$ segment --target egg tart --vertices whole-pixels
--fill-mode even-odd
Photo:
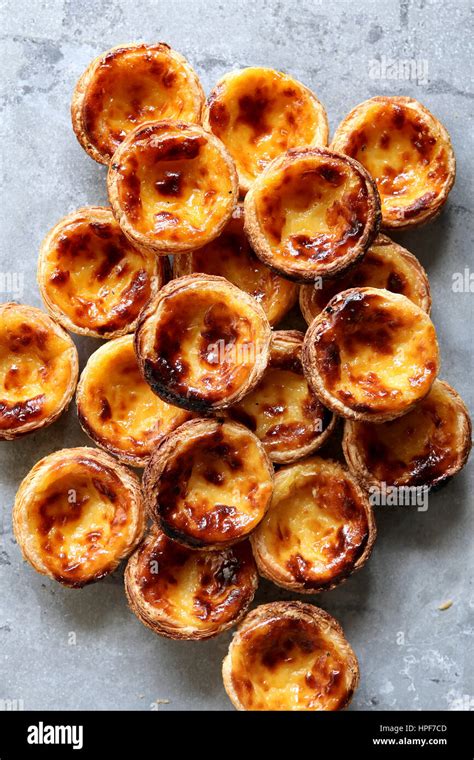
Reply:
[[[271,329],[262,308],[252,297],[221,277],[201,274],[194,274],[171,281],[157,295],[142,314],[135,337],[135,347],[142,372],[154,391],[167,402],[194,411],[209,411],[216,410],[237,402],[258,383],[267,365],[271,335]]]
[[[360,161],[374,178],[381,198],[382,214],[382,227],[387,228],[407,228],[417,226],[433,218],[443,206],[454,183],[456,170],[455,159],[448,132],[429,110],[416,100],[408,97],[379,96],[365,101],[353,109],[337,128],[331,144],[332,149],[346,154]]]
[[[127,335],[104,344],[91,355],[82,373],[77,391],[77,408],[79,420],[86,433],[100,446],[116,456],[124,463],[136,467],[144,467],[157,443],[169,432],[190,418],[191,413],[168,404],[154,394],[140,372],[133,345],[133,336]]]
[[[326,146],[328,139],[328,125],[327,116],[324,108],[311,90],[290,76],[272,69],[259,67],[250,67],[230,72],[221,78],[207,99],[203,114],[203,124],[215,134],[226,145],[236,164],[238,172],[241,192],[246,193],[254,180],[274,158],[292,148],[305,145]]]
[[[78,375],[78,357],[76,347],[67,333],[46,314],[37,308],[13,303],[2,303],[0,307],[0,439],[10,440],[52,424],[68,406],[75,391]]]
[[[347,463],[351,471],[366,488],[379,487],[384,483],[390,486],[421,486],[428,487],[439,486],[462,469],[470,454],[472,430],[468,410],[457,392],[444,381],[436,380],[429,394],[408,414],[398,419],[380,425],[346,420],[344,431],[343,448]]]
[[[320,277],[335,275],[359,260],[376,237],[380,219],[380,203],[375,185],[364,167],[352,158],[321,148],[295,148],[275,159],[255,181],[245,198],[245,228],[255,253],[268,266],[281,275],[297,282],[313,281]]]
[[[109,197],[114,213],[126,236],[134,243],[160,255],[187,252],[204,245],[217,237],[230,219],[238,198],[238,182],[234,163],[222,143],[213,135],[197,125],[169,120],[154,123],[148,122],[129,133],[117,150],[109,167],[107,182]]]
[[[417,258],[407,250],[384,235],[378,236],[361,261],[348,271],[339,276],[325,279],[313,284],[300,286],[299,300],[301,311],[306,322],[310,324],[336,294],[353,287],[372,287],[384,289],[404,295],[429,314],[431,306],[431,296],[428,276]]]
[[[168,537],[193,549],[220,549],[246,538],[263,517],[269,505],[272,493],[273,469],[261,443],[256,436],[240,424],[208,419],[197,419],[186,422],[166,437],[159,445],[148,462],[144,475],[145,503],[149,514]]]
[[[39,461],[23,480],[17,494],[13,511],[13,524],[15,536],[25,559],[40,573],[56,580],[66,586],[77,588],[98,580],[113,571],[122,559],[132,552],[142,537],[145,525],[143,504],[139,481],[134,474],[122,466],[111,456],[95,448],[82,447],[56,451]]]
[[[132,332],[135,328],[139,313],[165,281],[166,263],[151,253],[134,247],[123,233],[109,208],[101,207],[89,207],[80,209],[65,217],[48,233],[41,246],[38,264],[38,282],[43,300],[51,316],[71,332],[106,339]]]
[[[219,551],[194,551],[171,540],[155,526],[128,562],[125,574],[125,587],[130,607],[142,623],[158,634],[175,639],[207,639],[227,630],[239,622],[246,612],[252,600],[258,584],[258,577],[250,546],[246,541]]]
[[[309,387],[303,373],[301,362],[301,351],[305,334],[292,330],[273,332],[269,364],[258,386],[248,394],[236,405],[227,410],[228,417],[245,425],[257,435],[272,461],[278,463],[289,463],[306,456],[324,444],[334,428],[336,417],[324,407]]]
[[[309,327],[305,337],[302,358],[305,375],[314,392],[328,408],[346,418],[377,423],[387,421],[405,414],[428,394],[439,370],[439,353],[435,329],[428,315],[405,296],[380,289],[367,287],[349,289],[335,296]]]
[[[294,601],[263,604],[249,613],[244,619],[234,636],[223,664],[223,678],[226,691],[234,706],[243,711],[339,711],[348,705],[359,683],[359,669],[356,656],[346,639],[339,623],[325,611],[313,605]]]
[[[272,505],[250,538],[259,572],[265,577],[283,588],[300,593],[315,593],[333,588],[363,566],[370,555],[376,535],[376,527],[368,498],[357,482],[341,464],[332,460],[315,457],[281,468],[275,476]]]
[[[243,208],[240,204],[234,211],[232,217],[218,238],[192,253],[174,256],[173,273],[176,278],[196,272],[225,277],[229,281],[255,298],[263,308],[271,325],[277,324],[298,300],[298,286],[286,279],[281,277],[267,267],[255,256],[244,230],[244,219]]]
[[[74,91],[71,107],[72,125],[79,142],[87,153],[99,163],[108,164],[115,151],[129,132],[144,122],[168,119],[179,119],[190,123],[200,122],[204,98],[203,90],[196,74],[185,58],[163,42],[150,45],[134,44],[116,47],[100,55],[93,60],[80,78]]]

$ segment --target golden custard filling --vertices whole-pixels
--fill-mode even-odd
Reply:
[[[410,412],[401,418],[378,425],[357,422],[351,423],[350,432],[363,466],[375,480],[392,485],[431,485],[444,477],[446,473],[462,463],[465,443],[470,447],[469,424],[465,410],[461,414],[459,403],[453,396],[450,387],[440,381],[435,381],[429,395],[425,398]],[[465,435],[469,435],[468,442]]]
[[[339,159],[321,155],[315,152],[308,155],[302,154],[298,159],[269,172],[265,177],[255,197],[257,217],[262,231],[269,243],[276,263],[290,260],[303,266],[331,262],[354,249],[366,231],[369,209],[367,182],[353,167]]]
[[[26,516],[29,546],[37,554],[48,571],[58,580],[70,586],[79,586],[101,577],[113,568],[130,544],[130,520],[129,495],[117,474],[94,459],[82,455],[55,464],[54,469],[43,468],[36,474],[34,492],[28,500]]]
[[[217,402],[224,400],[241,387],[248,379],[258,357],[265,348],[261,322],[258,316],[243,306],[234,294],[216,290],[211,283],[201,284],[192,290],[182,289],[163,301],[156,315],[150,319],[149,332],[154,336],[152,352],[145,359],[145,375],[151,378],[150,383],[158,383],[172,394],[196,401]]]
[[[81,423],[96,441],[105,448],[125,458],[144,460],[148,458],[161,438],[190,417],[190,413],[167,404],[154,394],[140,372],[133,345],[133,336],[126,336],[109,342],[96,351],[91,357],[82,376],[78,396],[78,410]]]
[[[82,120],[87,137],[102,154],[111,157],[126,135],[143,122],[173,119],[199,123],[201,107],[201,91],[197,78],[183,59],[169,49],[166,44],[153,45],[140,45],[135,47],[114,49],[105,56],[94,71],[92,79],[88,83],[82,107]]]
[[[52,236],[45,241],[40,266],[40,284],[47,301],[62,312],[74,326],[103,335],[126,329],[135,321],[151,295],[153,279],[161,274],[154,255],[138,250],[126,238],[109,209],[86,209],[84,215],[79,212],[66,219],[64,224],[58,226]]]
[[[334,147],[353,157],[365,166],[375,181],[381,198],[383,217],[389,219],[401,215],[407,219],[415,217],[437,200],[445,189],[450,173],[447,147],[427,118],[423,118],[415,109],[405,105],[385,101],[374,103],[364,108],[359,115],[355,115],[348,136],[335,137]]]
[[[346,291],[331,301],[323,313],[315,347],[317,367],[325,388],[335,397],[356,412],[396,413],[408,407],[424,397],[429,391],[439,369],[439,356],[435,329],[429,317],[404,296],[363,288]]]
[[[247,710],[295,711],[306,710],[337,710],[346,702],[351,678],[346,665],[344,652],[340,650],[333,638],[322,627],[303,619],[277,617],[264,621],[241,634],[238,642],[234,643],[231,650],[232,666],[232,683],[241,704]]]
[[[201,434],[199,438],[183,442],[161,474],[158,497],[159,510],[163,529],[170,538],[183,539],[190,545],[220,544],[237,540],[249,534],[262,518],[268,506],[272,491],[272,481],[270,467],[255,438],[243,428],[224,425],[214,431]]]
[[[251,538],[259,555],[267,559],[286,583],[296,582],[305,588],[318,590],[341,580],[350,573],[366,547],[369,531],[369,525],[365,506],[358,491],[342,466],[334,462],[315,458],[281,469],[276,476],[271,507]]]
[[[221,276],[254,297],[264,310],[271,325],[276,324],[295,303],[298,293],[298,286],[274,273],[257,258],[251,247],[243,228],[243,210],[239,207],[219,237],[194,252],[176,257],[174,265],[177,276],[198,272]]]
[[[246,184],[250,184],[274,158],[292,148],[304,145],[326,145],[328,133],[326,116],[324,110],[313,94],[302,84],[285,74],[270,69],[251,67],[228,75],[217,86],[208,99],[207,118],[210,129],[223,141],[235,161],[239,174]]]
[[[135,132],[133,139],[119,157],[120,163],[111,165],[118,174],[118,199],[128,221],[134,230],[162,244],[186,244],[188,248],[197,247],[207,242],[211,231],[231,214],[235,201],[232,169],[224,154],[202,129],[182,124],[165,123],[154,125],[150,124]]]
[[[67,334],[62,335],[49,326],[50,318],[38,311],[39,319],[32,319],[32,310],[25,311],[21,305],[3,305],[1,312],[0,341],[0,431],[13,430],[18,429],[33,422],[37,423],[55,414],[64,403],[65,398],[75,380],[77,369],[73,357],[74,347]]]
[[[216,552],[195,551],[184,547],[172,541],[157,530],[139,551],[136,573],[139,594],[137,602],[147,616],[159,624],[161,620],[166,627],[187,628],[206,633],[231,624],[253,597],[256,581],[256,571],[249,543],[245,542]]]
[[[345,290],[355,287],[364,287],[368,286],[380,289],[385,289],[405,296],[422,309],[429,311],[430,295],[425,274],[412,255],[387,238],[379,236],[366,253],[361,261],[346,274],[331,278],[326,278],[320,283],[314,285],[303,285],[304,295],[302,303],[305,318],[309,324],[325,307],[335,295]]]

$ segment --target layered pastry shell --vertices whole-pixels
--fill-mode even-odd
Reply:
[[[429,110],[415,99],[403,96],[378,96],[365,101],[354,108],[336,129],[331,145],[332,149],[347,154],[361,162],[374,178],[380,194],[382,210],[382,226],[387,229],[401,229],[417,226],[428,221],[437,215],[444,204],[455,181],[456,163],[449,135],[445,128]]]
[[[245,194],[255,179],[274,158],[292,148],[303,146],[326,146],[328,139],[328,123],[325,109],[311,90],[287,74],[269,68],[249,67],[229,72],[220,79],[208,97],[203,112],[203,126],[210,130],[226,145],[236,164],[238,172],[241,193]]]
[[[234,164],[223,144],[212,134],[195,124],[168,120],[157,122],[147,122],[129,133],[117,150],[109,166],[107,181],[108,192],[113,211],[125,235],[135,244],[161,255],[191,251],[204,245],[217,237],[230,219],[238,199],[238,182]]]
[[[467,408],[460,396],[448,383],[436,379],[430,392],[411,412],[395,420],[380,425],[346,420],[344,428],[343,447],[345,457],[350,470],[366,489],[381,488],[385,485],[400,487],[439,487],[461,470],[467,461],[472,445],[472,425]]]
[[[379,423],[404,415],[427,395],[439,371],[439,353],[435,328],[428,315],[405,296],[385,290],[367,287],[349,289],[335,296],[310,326],[305,336],[302,358],[305,375],[314,392],[326,406],[341,416],[351,419]]]
[[[369,558],[376,535],[375,523],[368,497],[352,475],[339,463],[332,460],[315,457],[281,468],[276,474],[271,506],[251,537],[254,554],[260,574],[282,587],[291,591],[307,594],[332,589],[362,567]]]
[[[380,221],[380,203],[376,187],[368,173],[360,163],[351,158],[324,148],[295,148],[275,159],[255,181],[245,197],[245,227],[253,248],[262,261],[281,275],[297,282],[315,281],[319,277],[332,276],[354,264],[362,257],[377,235]]]
[[[107,342],[92,354],[82,372],[77,390],[77,412],[81,426],[96,444],[113,454],[123,463],[136,467],[144,467],[156,445],[167,433],[192,417],[191,413],[166,403],[153,392],[141,373],[134,349],[134,340],[131,334]]]
[[[431,306],[431,295],[428,277],[424,269],[416,257],[403,247],[386,236],[379,234],[360,262],[343,274],[311,284],[301,286],[299,294],[300,309],[308,326],[336,294],[353,287],[373,287],[380,288],[404,295],[429,314]]]
[[[167,276],[167,261],[133,245],[122,232],[109,207],[86,207],[73,212],[58,222],[49,232],[41,245],[38,263],[38,282],[43,300],[51,316],[71,332],[98,338],[109,339],[134,331],[140,312],[164,283]]]
[[[238,423],[207,419],[195,419],[185,423],[167,436],[155,450],[146,467],[144,477],[145,504],[149,515],[169,538],[193,549],[220,549],[241,541],[248,536],[261,520],[269,506],[273,487],[273,468],[261,443],[248,429]]]
[[[359,683],[359,668],[356,656],[346,639],[339,623],[325,611],[313,605],[294,601],[263,604],[247,614],[234,636],[223,664],[223,680],[226,691],[234,706],[241,711],[334,711],[343,709],[348,705]]]
[[[140,485],[135,475],[106,453],[94,448],[80,447],[56,451],[40,460],[23,480],[17,493],[13,510],[13,525],[15,537],[24,557],[36,571],[72,588],[78,588],[98,580],[113,571],[124,557],[128,556],[141,540],[146,525]]]
[[[10,440],[47,426],[54,422],[68,406],[74,393],[78,377],[78,356],[76,348],[68,334],[44,312],[34,307],[13,303],[0,304],[0,439]]]
[[[237,402],[258,383],[267,365],[270,351],[271,329],[262,307],[252,297],[221,277],[201,274],[195,274],[173,280],[160,290],[155,298],[142,313],[135,336],[135,347],[141,370],[154,392],[167,402],[193,411],[206,412],[220,409]]]
[[[195,272],[221,276],[251,295],[258,301],[264,310],[271,326],[276,325],[294,305],[298,298],[298,285],[278,275],[261,262],[253,251],[244,230],[244,215],[243,206],[239,204],[235,209],[231,219],[218,237],[206,245],[193,252],[174,257],[173,272],[175,278],[191,274]]]
[[[74,90],[71,106],[71,113],[73,129],[82,147],[96,162],[108,164],[112,156],[127,134],[143,122],[176,119],[199,124],[205,96],[197,75],[185,58],[163,42],[150,45],[136,44],[117,46],[96,57],[89,65],[80,78]]]
[[[155,526],[129,560],[125,573],[125,588],[130,608],[142,623],[159,635],[175,639],[189,639],[200,640],[210,638],[222,633],[238,623],[245,614],[254,596],[258,583],[258,576],[250,545],[246,541],[219,551],[193,551],[171,540]]]
[[[303,373],[301,358],[304,334],[295,330],[273,331],[269,364],[262,378],[256,388],[245,396],[237,405],[231,407],[227,412],[230,418],[245,425],[257,435],[272,461],[279,464],[289,463],[308,455],[321,447],[333,431],[336,421],[335,415],[325,408],[309,387]]]

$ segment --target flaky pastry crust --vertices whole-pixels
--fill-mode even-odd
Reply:
[[[191,413],[168,404],[153,393],[140,370],[135,353],[133,335],[127,335],[105,343],[91,355],[81,375],[76,394],[78,419],[82,427],[95,443],[117,457],[122,463],[137,467],[144,467],[158,442],[168,433],[191,417]]]
[[[164,43],[149,44],[132,44],[115,47],[95,58],[81,76],[74,91],[71,106],[72,125],[78,140],[86,152],[96,161],[103,164],[108,164],[114,152],[129,132],[145,121],[173,119],[199,124],[205,95],[197,75],[185,58]]]
[[[371,422],[384,422],[407,413],[428,394],[439,370],[439,352],[435,328],[428,315],[405,296],[380,289],[367,287],[349,289],[335,296],[310,326],[305,336],[302,357],[305,375],[314,392],[329,409],[346,418]]]
[[[455,181],[456,167],[455,158],[448,132],[430,111],[415,99],[402,96],[378,96],[365,101],[354,108],[336,129],[331,145],[332,149],[347,154],[361,162],[374,178],[380,194],[382,209],[382,226],[386,229],[401,229],[418,226],[434,218],[443,206]]]
[[[76,347],[67,333],[43,311],[34,307],[13,303],[0,304],[0,439],[10,440],[52,424],[68,406],[74,393],[78,377],[78,356]]]
[[[359,668],[356,656],[346,639],[339,623],[325,611],[312,605],[295,601],[285,602],[275,602],[259,606],[248,614],[234,635],[227,655],[223,663],[223,676],[224,686],[231,701],[238,710],[303,711],[330,711],[341,710],[348,705],[359,682]]]
[[[165,282],[167,263],[146,250],[141,250],[131,244],[121,230],[109,207],[84,207],[70,214],[58,222],[47,235],[40,248],[37,277],[40,290],[45,305],[52,317],[68,330],[77,334],[106,339],[114,338],[134,331],[140,312]]]
[[[168,435],[155,450],[147,465],[144,475],[145,502],[148,513],[168,537],[191,548],[214,550],[229,546],[247,537],[264,516],[271,499],[273,483],[273,468],[261,443],[248,429],[238,423],[207,419],[197,419],[186,422]]]
[[[336,421],[335,415],[324,407],[309,387],[303,373],[301,356],[304,334],[294,330],[273,331],[269,364],[259,384],[236,405],[227,410],[228,416],[252,430],[262,442],[271,460],[280,464],[293,462],[313,452],[322,446],[333,431]]]
[[[254,298],[221,277],[201,274],[195,274],[173,280],[160,290],[156,297],[142,313],[135,336],[135,348],[141,370],[154,392],[167,402],[194,411],[205,412],[224,408],[238,401],[258,383],[267,365],[270,351],[271,330],[263,309]]]
[[[242,194],[246,193],[255,179],[274,158],[292,148],[305,145],[314,146],[326,146],[328,139],[328,123],[325,109],[311,90],[290,76],[269,68],[251,67],[229,72],[219,80],[207,99],[203,113],[203,126],[214,133],[226,145],[236,164],[239,176],[240,190]]]
[[[245,228],[253,248],[262,261],[281,275],[298,282],[314,281],[319,277],[336,275],[359,260],[376,237],[380,221],[380,203],[376,187],[368,173],[360,163],[339,153],[322,148],[295,148],[275,159],[255,181],[245,197]]]
[[[258,583],[258,577],[250,546],[247,541],[219,551],[193,551],[171,540],[155,526],[129,560],[125,573],[125,588],[130,608],[142,623],[158,634],[169,638],[201,640],[213,637],[236,625],[245,614],[254,596]]]
[[[121,465],[112,457],[98,449],[81,447],[56,451],[40,460],[23,480],[17,493],[13,510],[13,525],[15,537],[25,558],[36,571],[72,588],[78,588],[98,580],[113,571],[122,559],[136,547],[143,535],[145,522],[140,485],[136,476]]]
[[[173,274],[175,278],[198,272],[224,277],[238,287],[253,296],[263,308],[271,326],[276,325],[296,302],[298,297],[298,286],[269,269],[254,254],[244,230],[244,214],[242,205],[238,205],[234,211],[232,217],[218,238],[192,253],[175,256],[173,264]]]
[[[407,250],[384,235],[379,235],[364,256],[355,266],[342,275],[320,281],[310,285],[301,285],[299,296],[300,309],[308,326],[336,294],[353,287],[372,287],[381,288],[404,295],[429,314],[431,306],[430,286],[427,274],[417,258]]]
[[[389,486],[409,486],[438,487],[460,471],[466,463],[472,446],[472,426],[467,407],[457,392],[444,381],[436,380],[427,396],[408,414],[393,421],[378,425],[363,422],[345,421],[343,444],[344,455],[350,470],[365,488],[381,488],[383,483]]]
[[[223,144],[212,134],[195,124],[169,120],[157,122],[146,122],[128,134],[115,153],[109,167],[107,181],[108,194],[113,211],[125,235],[135,244],[161,255],[188,252],[200,247],[217,237],[230,219],[238,199],[238,182],[234,164]]]
[[[371,553],[376,534],[376,526],[368,497],[344,466],[332,460],[314,457],[279,469],[275,477],[272,503],[265,516],[251,536],[252,547],[260,574],[283,588],[300,593],[309,594],[331,589],[347,579],[350,575],[364,566]]]

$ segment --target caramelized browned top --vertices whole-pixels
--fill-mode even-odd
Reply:
[[[200,127],[171,121],[154,124],[148,123],[131,135],[117,155],[116,162],[111,164],[110,175],[117,183],[118,204],[134,232],[143,235],[164,248],[185,245],[187,250],[207,243],[215,229],[231,216],[235,201],[235,173],[222,145]]]
[[[311,92],[300,83],[285,74],[266,68],[251,67],[226,75],[209,96],[207,116],[210,128],[225,143],[235,161],[241,178],[247,186],[277,156],[291,148],[303,145],[325,145],[327,140],[327,123],[324,110]]]
[[[331,586],[343,579],[352,572],[355,564],[365,550],[369,536],[368,504],[346,470],[338,463],[315,457],[282,469],[276,475],[271,507],[253,535],[254,544],[257,554],[272,567],[272,575],[278,576],[278,580],[287,585],[297,584],[304,589],[320,590]]]
[[[345,652],[337,639],[332,637],[323,625],[318,626],[315,622],[295,617],[276,617],[265,620],[242,633],[238,642],[232,646],[232,684],[242,706],[247,710],[336,710],[345,705],[350,697],[352,677],[348,672]]]
[[[255,193],[256,212],[261,229],[271,248],[275,265],[292,264],[316,269],[322,265],[326,265],[357,249],[366,232],[372,200],[369,196],[368,180],[342,156],[338,156],[314,149],[289,151],[284,162],[263,176]]]
[[[196,76],[184,59],[162,43],[154,45],[142,45],[113,49],[99,61],[86,85],[86,90],[82,107],[82,122],[87,138],[104,157],[110,158],[129,131],[145,121],[159,121],[165,119],[179,119],[190,122],[199,122],[202,104],[200,86]]]
[[[133,518],[130,506],[130,495],[118,474],[108,466],[85,454],[76,453],[68,456],[50,466],[45,462],[34,479],[34,491],[28,500],[27,509],[28,531],[35,548],[48,572],[65,585],[80,586],[98,579],[112,570],[130,544],[130,525]]]
[[[229,417],[245,425],[257,435],[264,445],[268,455],[278,461],[287,453],[294,452],[316,441],[327,429],[332,419],[332,414],[324,407],[311,390],[303,374],[300,356],[303,333],[300,338],[289,342],[285,340],[285,330],[273,333],[272,349],[269,365],[257,387],[244,397],[242,401],[228,410]]]
[[[427,394],[438,371],[439,359],[435,329],[428,316],[404,296],[370,288],[354,289],[343,292],[332,300],[321,315],[314,348],[319,373],[326,389],[347,406],[357,412],[395,413],[406,408]]]
[[[47,299],[56,307],[77,327],[93,331],[100,335],[116,332],[132,324],[150,297],[153,278],[160,274],[155,255],[136,250],[123,234],[110,209],[102,208],[88,208],[67,217],[53,232],[52,237],[46,240],[42,252],[41,285]]]
[[[229,285],[217,288],[213,281],[199,283],[196,279],[187,287],[181,287],[163,298],[158,310],[143,327],[153,337],[153,349],[145,349],[144,362],[145,373],[150,383],[169,394],[171,399],[182,399],[195,404],[204,403],[209,404],[222,402],[238,391],[248,380],[261,353],[266,347],[264,317],[255,312],[245,303],[241,301],[240,292]]]
[[[74,347],[69,337],[45,314],[39,310],[11,303],[0,306],[0,438],[2,431],[18,431],[32,423],[40,424],[46,419],[55,415],[64,404],[68,395],[72,394],[77,372]]]
[[[302,303],[305,319],[310,323],[324,308],[335,295],[350,288],[367,286],[386,289],[392,292],[404,295],[425,311],[429,310],[430,297],[424,273],[421,267],[411,254],[384,236],[379,236],[359,263],[342,275],[324,279],[323,283],[318,282],[314,285],[302,285],[305,294]]]
[[[351,433],[354,438],[353,443],[357,448],[357,454],[371,477],[380,482],[384,482],[389,485],[428,486],[435,484],[463,464],[466,454],[470,447],[469,424],[464,410],[448,385],[436,380],[429,395],[418,404],[415,409],[399,419],[379,425],[367,423],[353,423]]]
[[[272,483],[269,465],[255,438],[243,428],[225,423],[212,431],[197,434],[183,443],[166,464],[158,482],[157,505],[163,530],[168,536],[191,546],[201,546],[230,543],[246,536],[258,523],[267,509],[272,490]]]
[[[136,573],[140,593],[144,602],[152,608],[147,610],[148,616],[158,621],[162,618],[178,628],[191,627],[201,632],[211,632],[234,621],[253,596],[256,582],[256,569],[249,543],[245,542],[223,550],[210,552],[190,550],[170,540],[161,531],[155,530],[140,549]]]
[[[243,209],[239,206],[234,213],[232,218],[218,238],[190,254],[184,254],[176,257],[174,265],[176,277],[196,271],[224,277],[238,287],[253,296],[263,308],[271,325],[276,324],[294,303],[297,297],[298,290],[297,285],[279,276],[266,267],[254,254],[243,228]]]
[[[432,205],[437,202],[451,180],[452,150],[439,124],[430,113],[418,111],[407,102],[402,103],[399,99],[381,98],[372,99],[355,109],[347,125],[335,134],[332,147],[354,157],[363,164],[375,180],[381,197],[383,220],[389,222],[393,220],[412,220],[424,213]]]

